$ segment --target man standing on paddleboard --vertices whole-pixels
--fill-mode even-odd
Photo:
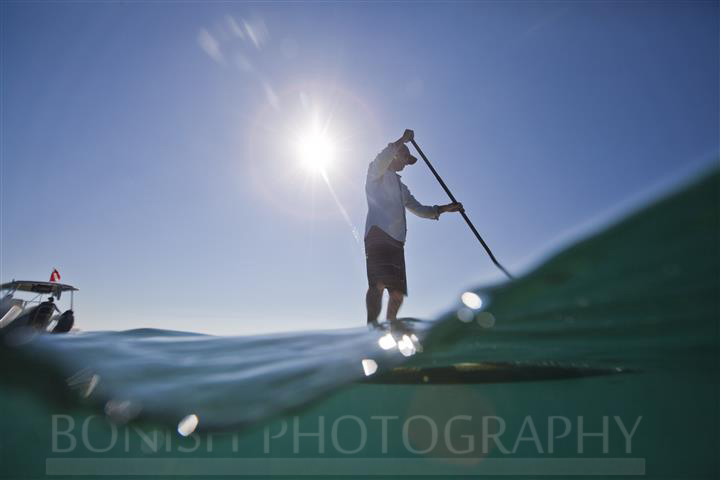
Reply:
[[[414,131],[407,129],[399,140],[389,144],[369,165],[366,181],[366,192],[368,208],[365,230],[365,246],[368,282],[369,287],[366,295],[367,321],[368,325],[377,325],[377,320],[382,308],[382,296],[386,288],[389,293],[386,319],[390,322],[395,321],[400,307],[407,292],[407,286],[404,255],[404,245],[406,237],[406,225],[405,208],[420,217],[437,220],[442,213],[462,211],[462,203],[453,203],[445,205],[425,206],[418,202],[402,182],[397,172],[402,171],[406,166],[415,164],[418,160],[411,155],[406,143],[414,139]]]

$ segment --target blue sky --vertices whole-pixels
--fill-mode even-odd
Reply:
[[[91,330],[151,327],[229,334],[363,325],[366,282],[363,251],[352,230],[363,231],[366,208],[363,185],[367,163],[408,127],[500,259],[511,271],[520,271],[567,232],[632,204],[644,191],[676,182],[718,161],[718,3],[696,2],[551,2],[369,3],[2,2],[2,183],[0,278],[47,279],[53,267],[81,290],[77,298],[78,327]],[[400,315],[430,318],[454,304],[463,289],[501,278],[459,216],[448,214],[436,222],[409,217],[406,251],[410,294]],[[314,119],[326,125],[336,152],[326,174],[336,198],[320,176],[299,166],[296,142]],[[419,200],[430,205],[448,200],[422,162],[403,171],[403,180]]]

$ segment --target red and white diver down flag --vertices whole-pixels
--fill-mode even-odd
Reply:
[[[56,282],[60,281],[61,277],[58,270],[55,268],[54,268],[51,274],[50,278],[50,282]]]

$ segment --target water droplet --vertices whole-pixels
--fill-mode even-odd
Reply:
[[[459,320],[465,323],[467,323],[472,322],[472,321],[474,317],[474,313],[471,309],[464,307],[459,309],[456,313],[457,316]]]
[[[481,312],[477,314],[476,320],[479,325],[484,328],[491,328],[495,326],[496,320],[493,314],[489,312]]]
[[[395,347],[397,344],[395,340],[390,333],[388,333],[381,337],[378,341],[378,345],[384,350],[389,350]]]
[[[397,343],[398,349],[402,355],[408,357],[414,355],[416,352],[415,346],[414,346],[412,341],[407,335],[403,335],[402,339]]]
[[[417,336],[413,333],[411,335],[410,333],[410,338],[417,352],[421,353],[422,351],[423,353],[423,348]]]
[[[192,434],[198,426],[199,420],[195,414],[192,414],[185,417],[179,422],[177,430],[179,434],[186,437]]]
[[[374,360],[370,359],[363,359],[361,363],[365,374],[367,376],[369,376],[376,372],[378,367],[377,363]]]
[[[472,292],[464,292],[461,296],[462,303],[467,307],[473,309],[478,309],[482,307],[483,302],[480,296]]]
[[[128,400],[115,400],[113,399],[106,402],[104,409],[105,413],[113,422],[122,424],[126,423],[138,415],[141,409],[140,406]]]
[[[98,384],[100,380],[100,376],[97,374],[93,374],[90,378],[89,382],[88,382],[86,390],[83,392],[82,396],[86,398],[90,396]]]

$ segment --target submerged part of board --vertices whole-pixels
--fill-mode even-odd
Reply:
[[[532,364],[502,362],[497,363],[462,363],[445,366],[421,367],[396,367],[377,376],[366,379],[365,383],[388,384],[469,384],[517,382],[571,379],[575,378],[630,373],[634,371],[623,367],[607,368],[599,368],[586,365],[563,365],[550,362],[546,363]]]

